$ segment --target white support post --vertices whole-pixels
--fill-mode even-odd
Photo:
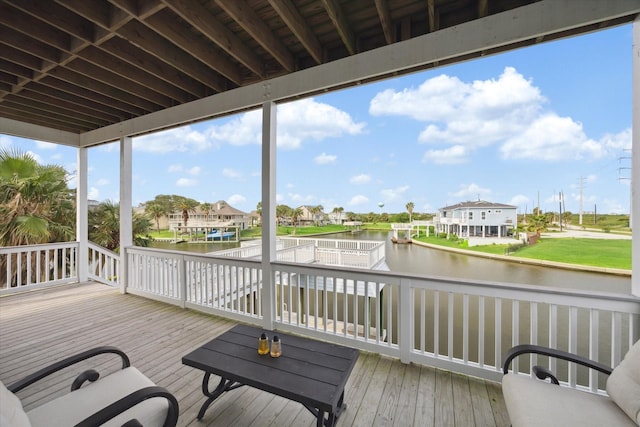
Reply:
[[[126,293],[128,267],[126,249],[133,245],[132,204],[132,137],[120,137],[120,200],[119,204],[120,210],[120,266],[119,277],[120,289],[122,293]]]
[[[77,166],[76,179],[77,183],[76,200],[76,238],[79,244],[76,266],[77,266],[78,281],[83,282],[88,280],[88,265],[89,261],[88,254],[88,163],[88,148],[78,148],[77,155]]]
[[[271,101],[263,103],[262,128],[262,293],[262,305],[263,325],[266,330],[273,330],[275,318],[275,299],[276,295],[275,288],[275,274],[270,263],[276,260],[276,156],[277,150],[276,125],[277,121],[276,104]]]
[[[640,14],[635,20],[633,26],[632,67],[632,156],[631,183],[631,197],[630,226],[633,230],[632,243],[632,271],[636,273],[632,275],[632,294],[640,297],[640,227],[632,227],[631,218],[637,218],[640,213],[640,180],[636,178],[640,175]]]

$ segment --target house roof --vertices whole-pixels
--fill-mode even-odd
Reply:
[[[502,209],[516,209],[516,206],[498,203],[495,203],[482,200],[478,200],[476,201],[469,201],[463,202],[448,206],[440,208],[440,211],[448,210],[467,209],[471,208]]]
[[[285,100],[442,65],[633,21],[640,8],[635,0],[611,0],[601,6],[593,0],[590,7],[575,8],[564,0],[156,0],[90,0],[4,0],[0,5],[0,132],[80,146],[87,146],[117,139],[121,135],[139,134],[177,125],[175,114],[161,112],[252,85],[262,92],[259,99]],[[299,82],[289,84],[289,92],[279,95],[271,83],[277,77],[292,75],[337,61],[450,29],[442,41],[437,37],[427,40],[417,48],[407,49],[419,58],[401,64],[398,58],[383,63],[379,70],[346,77],[343,72],[328,83],[307,83],[317,79],[306,76],[300,79],[311,86],[296,93],[294,89]],[[531,22],[549,22],[544,32],[520,37],[510,35],[493,46],[488,37],[472,49],[459,48],[456,54],[442,53],[443,41],[455,45],[462,34],[477,34],[475,29],[457,33],[461,25],[536,4],[544,5],[535,12],[550,16],[533,16]],[[228,112],[257,107],[259,101],[246,102],[242,91],[233,96],[234,105]],[[178,124],[207,118],[189,110]],[[149,117],[140,126],[126,125],[129,121],[146,116],[158,119],[155,123]],[[477,27],[488,32],[496,26],[487,22]],[[565,23],[556,15],[576,17]],[[502,20],[507,28],[516,18]],[[104,134],[87,134],[106,127]],[[595,18],[588,15],[599,9]],[[75,140],[68,135],[83,135]],[[342,71],[354,68],[346,64]],[[203,110],[199,103],[193,110]],[[61,135],[50,135],[53,129]],[[217,103],[231,102],[226,98]]]

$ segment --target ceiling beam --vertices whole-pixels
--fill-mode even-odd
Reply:
[[[388,4],[387,0],[375,0],[376,9],[380,18],[380,22],[382,27],[385,38],[387,44],[392,44],[394,41],[394,34],[392,22]]]
[[[251,71],[261,78],[265,75],[264,67],[260,58],[239,39],[234,33],[229,30],[212,14],[203,6],[199,2],[190,0],[163,0],[163,2],[177,14],[222,49],[241,63]]]
[[[356,38],[348,23],[345,15],[339,3],[335,0],[321,0],[334,26],[338,32],[342,41],[350,55],[354,55],[356,52]]]
[[[287,71],[290,72],[295,70],[295,59],[284,44],[275,36],[271,30],[254,11],[245,0],[236,0],[232,1],[224,0],[215,0],[218,5],[228,14],[248,33]]]
[[[306,23],[291,0],[268,0],[272,7],[278,14],[307,51],[318,64],[323,63],[323,50],[319,41],[313,32]]]
[[[294,99],[431,67],[438,63],[449,64],[479,56],[486,51],[496,52],[535,43],[536,38],[547,35],[569,34],[573,35],[582,31],[593,31],[599,22],[607,22],[616,18],[632,16],[640,12],[640,5],[637,0],[619,0],[615,2],[603,2],[599,0],[583,0],[585,7],[576,9],[573,0],[542,0],[531,4],[414,38],[300,71],[229,91],[85,133],[81,137],[81,146],[113,141],[124,135],[133,136],[200,120],[257,108],[267,100],[278,102]],[[550,15],[555,19],[541,19]]]

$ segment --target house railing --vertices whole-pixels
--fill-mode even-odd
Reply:
[[[78,273],[77,266],[78,242],[66,242],[64,243],[56,243],[24,246],[4,247],[0,248],[0,294],[10,293],[22,290],[32,289],[54,285],[76,282]]]
[[[617,365],[633,342],[640,338],[640,298],[619,294],[572,291],[532,286],[434,278],[386,272],[280,262],[270,263],[270,273],[263,272],[261,261],[189,254],[135,247],[127,249],[128,274],[126,291],[186,307],[260,325],[273,324],[277,328],[400,358],[406,362],[416,362],[493,380],[500,380],[502,356],[509,347],[522,343],[535,343],[568,350],[613,366]],[[546,365],[556,372],[561,380],[571,386],[596,391],[604,387],[604,379],[577,370],[575,366],[536,357],[522,358],[513,365],[514,371],[530,374],[533,364]],[[273,276],[273,319],[265,319],[263,313],[263,277]]]
[[[120,281],[119,273],[120,269],[120,258],[119,254],[104,248],[91,242],[88,243],[89,259],[88,277],[93,280],[112,286],[120,286]]]

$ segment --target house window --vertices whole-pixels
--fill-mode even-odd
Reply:
[[[486,219],[486,212],[483,211],[481,214],[481,219],[484,220]]]
[[[498,214],[503,212],[500,210],[496,210],[495,213],[499,213]]]
[[[471,220],[473,219],[473,212],[469,212],[468,215],[468,219]]]

